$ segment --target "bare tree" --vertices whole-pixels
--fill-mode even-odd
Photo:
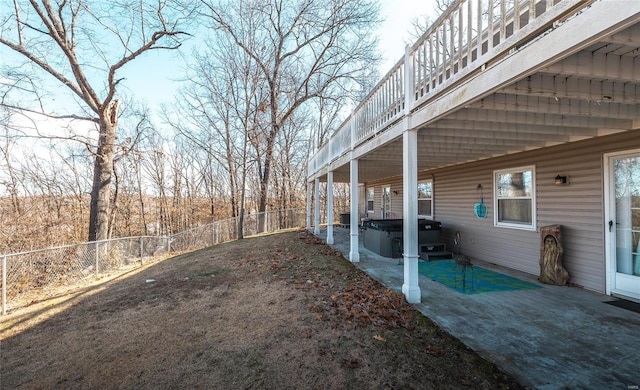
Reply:
[[[148,144],[147,156],[143,163],[146,178],[152,186],[151,191],[156,201],[157,227],[153,233],[166,234],[171,233],[172,223],[170,219],[171,215],[169,208],[168,190],[170,186],[168,175],[168,169],[166,165],[166,146],[165,141],[158,132],[147,138]]]
[[[123,195],[128,208],[127,212],[130,212],[131,203],[131,195],[129,191],[126,187],[132,181],[128,174],[129,161],[120,162],[123,160],[128,159],[129,155],[136,154],[139,142],[145,131],[151,131],[152,127],[147,109],[141,109],[128,113],[123,112],[120,121],[121,135],[119,142],[114,142],[113,165],[113,177],[114,181],[109,220],[109,237],[111,237],[116,228],[116,217],[118,213],[119,201]],[[131,214],[123,218],[128,226],[131,221]],[[131,119],[135,119],[135,125],[126,126],[131,122]],[[116,168],[119,164],[124,165],[120,171]],[[133,107],[133,104],[129,104],[128,107]],[[122,116],[125,120],[123,124]]]
[[[241,0],[230,4],[224,1],[204,0],[207,11],[205,15],[212,22],[212,27],[226,34],[253,61],[260,72],[260,78],[264,84],[265,100],[259,104],[266,109],[269,123],[259,135],[261,140],[254,144],[260,146],[258,166],[260,171],[259,186],[259,212],[266,212],[277,138],[283,126],[297,110],[314,99],[329,98],[337,91],[344,96],[360,75],[375,67],[378,58],[372,32],[379,22],[377,2],[369,0],[294,0],[287,2],[276,0],[261,1]],[[260,229],[264,229],[264,220],[260,220]]]
[[[229,193],[232,217],[236,217],[239,213],[238,190],[238,177],[236,145],[240,144],[237,120],[233,112],[239,108],[231,105],[238,101],[237,97],[239,90],[235,84],[240,78],[234,77],[235,72],[230,61],[218,60],[225,52],[218,47],[213,51],[207,51],[205,55],[196,54],[192,72],[189,76],[188,86],[182,90],[176,104],[179,108],[180,118],[167,118],[167,120],[178,133],[195,147],[205,152],[218,165],[226,171],[227,175],[225,182]]]
[[[306,193],[306,169],[310,151],[307,147],[308,140],[303,133],[308,129],[313,127],[312,122],[317,119],[307,110],[299,110],[283,127],[277,141],[275,153],[277,157],[275,162],[274,193],[275,197],[278,202],[278,208],[282,210],[295,207],[303,207]],[[284,227],[286,214],[280,212],[280,224]]]
[[[89,224],[89,240],[107,239],[116,136],[118,125],[118,110],[120,102],[116,97],[119,85],[124,80],[117,75],[125,66],[146,52],[156,49],[177,49],[187,34],[179,25],[190,18],[189,12],[170,0],[132,2],[123,0],[97,1],[72,1],[30,0],[1,5],[4,10],[14,9],[11,14],[4,14],[1,24],[0,44],[13,52],[14,57],[25,61],[2,71],[4,80],[1,104],[9,109],[46,115],[51,118],[84,120],[94,123],[98,131],[97,143],[93,149],[94,161]],[[61,98],[60,87],[71,93],[74,98],[58,108],[50,98]],[[78,110],[69,110],[71,106],[75,106]]]
[[[412,44],[421,37],[434,22],[431,16],[427,14],[422,14],[415,17],[411,19],[409,32],[409,41],[405,44]],[[434,0],[433,4],[434,15],[442,15],[456,0]]]
[[[242,238],[246,197],[246,179],[255,157],[249,156],[250,139],[263,126],[266,109],[262,103],[264,99],[259,71],[251,57],[237,47],[226,35],[222,34],[212,43],[206,45],[207,49],[194,54],[187,85],[181,92],[176,103],[181,113],[180,118],[168,120],[179,134],[187,139],[196,147],[208,155],[211,162],[216,164],[227,173],[224,181],[231,208],[231,217],[238,217],[238,237]]]
[[[8,124],[11,120],[11,111],[4,109],[0,113],[2,114],[2,118],[0,121],[2,124],[2,143],[0,143],[0,152],[2,156],[2,162],[0,166],[3,166],[4,177],[0,177],[0,184],[4,185],[6,192],[10,195],[12,210],[18,217],[22,216],[23,211],[19,194],[19,182],[14,164],[11,158],[11,154],[15,141],[9,134],[10,130]]]

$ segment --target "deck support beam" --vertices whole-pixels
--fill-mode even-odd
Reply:
[[[411,110],[414,104],[414,75],[413,60],[409,46],[405,48],[404,69],[405,76],[404,97],[404,118],[402,122],[403,162],[403,244],[404,280],[402,291],[408,303],[421,303],[421,291],[419,286],[418,269],[418,199],[417,181],[418,173],[417,146],[418,129],[411,126]]]
[[[350,201],[350,247],[349,260],[354,263],[360,261],[358,231],[359,227],[358,200],[358,160],[353,158],[350,160],[350,194],[351,192]]]
[[[312,182],[308,181],[310,182],[307,182],[307,192],[306,213],[306,230],[310,232],[311,230],[312,222],[311,224],[312,219],[311,214],[313,186]]]
[[[403,134],[403,233],[404,282],[402,289],[404,295],[409,303],[421,303],[421,292],[418,280],[418,215],[417,210],[418,206],[417,197],[417,130],[406,130]]]
[[[320,234],[320,204],[319,193],[320,181],[318,177],[316,177],[315,182],[314,190],[315,200],[314,225],[314,233],[316,236]]]
[[[333,226],[334,222],[333,213],[333,171],[329,170],[327,173],[327,236],[326,243],[330,245],[334,244],[334,237]]]

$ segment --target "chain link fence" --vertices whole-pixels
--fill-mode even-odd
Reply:
[[[139,267],[146,263],[159,259],[165,254],[194,250],[238,239],[239,218],[230,218],[167,236],[144,236],[121,238],[62,246],[25,252],[2,255],[2,278],[0,282],[2,290],[2,315],[8,310],[27,305],[32,302],[48,299],[60,293],[61,289],[72,289],[92,283],[101,277]],[[300,208],[245,215],[243,223],[243,235],[247,236],[305,226],[306,211]],[[264,228],[259,228],[262,221]]]

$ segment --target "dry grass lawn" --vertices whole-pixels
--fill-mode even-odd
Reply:
[[[0,325],[0,387],[4,389],[198,389],[461,389],[519,389],[520,385],[418,313],[397,294],[383,287],[314,237],[300,232],[289,232],[233,242],[177,256],[124,275],[98,286],[90,287],[54,300],[32,305],[2,318]]]

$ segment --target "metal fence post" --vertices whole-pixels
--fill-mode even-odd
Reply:
[[[144,246],[143,242],[143,238],[142,235],[139,239],[139,253],[141,267],[143,264]]]
[[[2,315],[6,315],[6,295],[7,283],[6,285],[7,277],[7,257],[5,254],[2,259]]]
[[[98,278],[99,270],[99,245],[97,240],[95,243],[95,274],[96,278]]]

